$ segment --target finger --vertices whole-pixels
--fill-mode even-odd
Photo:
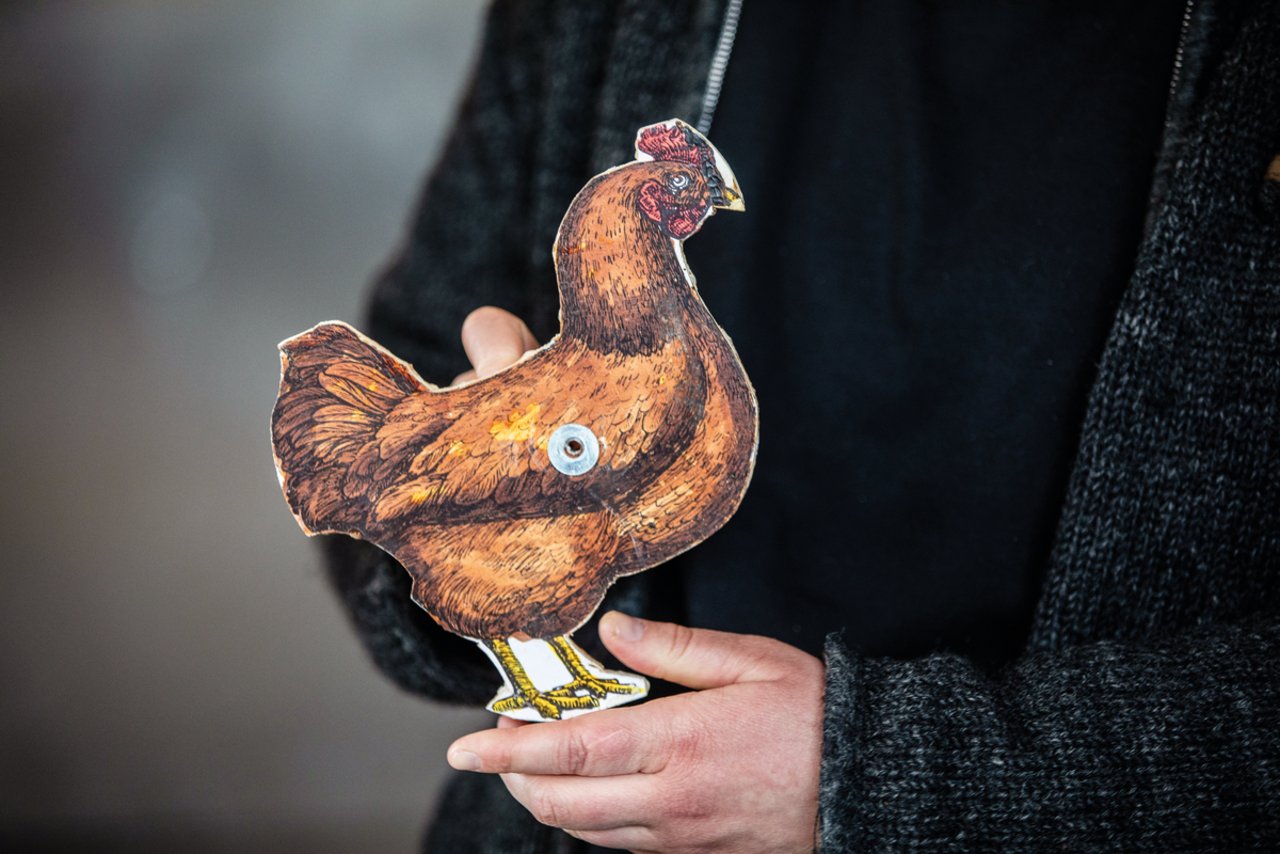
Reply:
[[[536,340],[523,321],[507,311],[491,306],[486,306],[472,311],[464,321],[461,333],[464,349],[475,370],[477,378],[484,378],[498,372],[518,360],[523,353],[538,346]]]
[[[450,385],[456,385],[473,380],[477,379],[476,371],[473,369],[464,372],[456,376],[453,380]]]
[[[478,756],[464,747],[459,750],[458,743],[465,739],[458,739],[447,751],[446,759],[451,766],[457,770],[472,771],[481,771],[481,762]],[[501,730],[516,728],[528,725],[530,722],[516,720],[503,715],[496,715],[495,729]]]
[[[610,651],[626,665],[643,673],[695,689],[715,688],[739,682],[777,679],[786,674],[795,662],[795,654],[804,654],[783,643],[762,637],[691,628],[671,623],[648,621],[611,611],[602,618],[599,625],[600,636]]]
[[[522,352],[539,347],[538,341],[523,320],[516,315],[504,309],[494,306],[483,306],[472,311],[463,322],[464,330],[470,324],[475,326],[477,330],[482,332],[488,328],[499,330],[503,334],[510,332],[518,335],[519,341],[518,345]]]
[[[555,827],[586,831],[608,830],[644,824],[640,817],[654,812],[656,790],[652,778],[636,775],[600,778],[504,774],[502,779],[510,792],[539,822]],[[657,819],[656,813],[649,818]]]
[[[448,749],[448,761],[455,768],[486,773],[509,773],[598,777],[658,771],[664,752],[661,748],[666,738],[659,716],[643,708],[633,709],[601,712],[564,721],[514,728],[500,723],[500,728],[473,733],[458,740]]]

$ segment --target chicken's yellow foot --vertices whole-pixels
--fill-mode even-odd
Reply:
[[[547,692],[539,691],[528,676],[506,639],[494,639],[485,641],[509,679],[513,689],[512,695],[492,702],[488,709],[499,714],[509,714],[527,708],[535,710],[544,720],[559,720],[564,710],[595,708],[599,703],[595,696],[579,696],[560,693],[563,689]]]
[[[550,643],[552,648],[568,670],[571,677],[570,682],[551,691],[546,692],[546,696],[559,700],[576,698],[581,699],[589,698],[597,700],[611,694],[644,694],[645,688],[615,679],[599,677],[590,672],[579,656],[577,648],[565,636],[558,636],[551,639]]]

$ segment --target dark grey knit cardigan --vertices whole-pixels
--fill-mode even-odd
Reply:
[[[1280,847],[1280,224],[1280,186],[1264,177],[1280,146],[1280,11],[1275,3],[1204,4],[1193,6],[1143,245],[1100,363],[1034,626],[1020,662],[994,679],[954,654],[904,661],[865,658],[832,635],[825,650],[828,677],[820,810],[822,849],[1233,850]],[[629,158],[635,128],[674,115],[695,119],[722,13],[721,2],[544,0],[495,4],[471,89],[402,252],[377,284],[367,325],[372,334],[432,378],[445,380],[461,368],[456,332],[469,309],[490,302],[524,315],[543,339],[555,331],[556,303],[550,249],[556,226],[571,197],[590,175]],[[327,543],[331,576],[376,662],[406,689],[448,701],[483,702],[497,685],[492,670],[470,644],[443,633],[409,600],[407,574],[376,548],[338,538]],[[535,823],[492,778],[472,775],[454,780],[430,834],[428,848],[451,852],[572,850],[572,839]],[[613,604],[646,611],[646,575],[620,584]]]

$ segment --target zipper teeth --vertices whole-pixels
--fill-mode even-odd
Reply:
[[[708,134],[720,95],[724,77],[733,47],[740,17],[743,0],[728,0],[716,49],[713,55],[703,99],[697,129],[704,137]]]
[[[1170,82],[1168,97],[1171,106],[1176,95],[1182,79],[1186,44],[1195,6],[1197,0],[1187,0],[1184,10],[1181,25],[1173,66],[1173,72]],[[1170,118],[1167,114],[1166,121],[1166,130],[1168,127]]]

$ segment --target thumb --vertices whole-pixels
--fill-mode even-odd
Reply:
[[[519,359],[524,352],[537,347],[537,342],[523,321],[509,312],[492,306],[485,306],[472,311],[464,321],[461,332],[464,349],[473,366],[476,377],[483,378],[499,372]]]
[[[763,637],[684,627],[678,624],[650,621],[629,616],[617,611],[610,611],[600,620],[599,635],[609,650],[626,665],[642,673],[698,690],[719,687],[739,682],[774,680],[787,673],[789,646]]]

